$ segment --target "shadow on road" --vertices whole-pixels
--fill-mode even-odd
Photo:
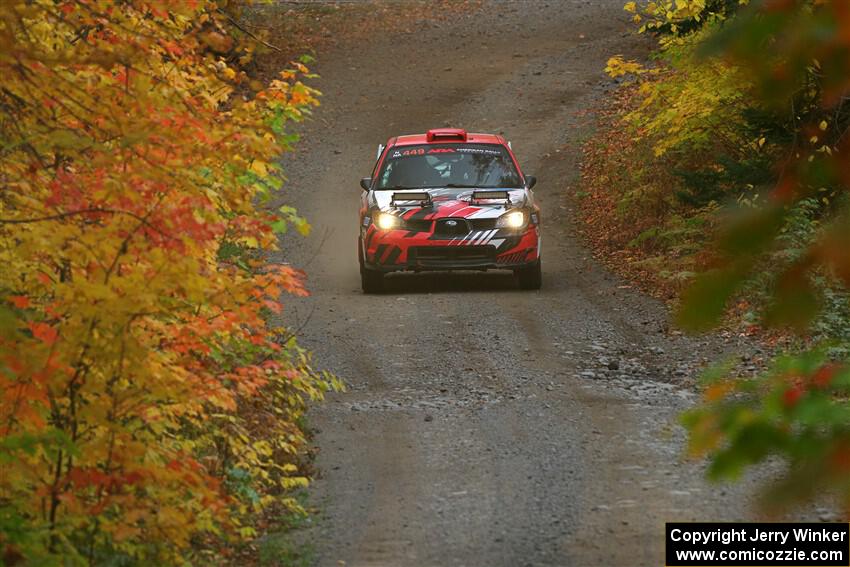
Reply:
[[[384,284],[384,294],[403,294],[456,292],[521,292],[512,272],[433,272],[392,274],[385,277]]]

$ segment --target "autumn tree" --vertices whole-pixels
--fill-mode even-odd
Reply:
[[[850,3],[836,0],[779,0],[720,2],[704,0],[665,0],[658,2],[630,2],[625,6],[644,32],[655,33],[660,43],[660,64],[648,67],[616,56],[609,61],[608,73],[636,78],[639,104],[626,118],[637,139],[650,141],[656,157],[673,155],[692,170],[679,174],[699,182],[700,194],[689,194],[692,206],[711,206],[710,216],[720,227],[705,257],[711,261],[683,294],[678,321],[689,330],[704,331],[726,322],[730,306],[739,301],[751,305],[758,325],[798,334],[788,351],[774,360],[766,372],[756,377],[739,374],[734,363],[723,363],[705,375],[704,402],[685,416],[693,454],[711,458],[709,473],[713,478],[736,479],[746,468],[779,457],[788,468],[766,491],[764,502],[772,511],[834,489],[850,509],[850,333],[850,246],[850,158],[850,105]]]
[[[267,85],[259,85],[240,69],[257,45],[233,27],[238,8],[233,2],[144,0],[33,0],[0,3],[0,312],[0,544],[6,564],[97,563],[114,554],[142,563],[174,563],[210,538],[251,537],[251,514],[267,504],[273,493],[307,483],[297,464],[306,442],[299,422],[307,399],[316,399],[336,381],[312,369],[309,358],[286,330],[270,327],[267,315],[279,311],[281,293],[304,294],[303,275],[291,266],[267,263],[265,254],[277,246],[276,234],[295,221],[299,230],[307,227],[290,209],[267,211],[263,198],[281,186],[275,159],[295,141],[287,126],[309,114],[318,94],[299,80],[308,70],[296,62]]]
[[[707,380],[704,405],[686,416],[694,452],[711,455],[713,476],[735,479],[744,468],[778,455],[789,465],[785,475],[766,492],[768,506],[779,507],[818,495],[825,490],[837,490],[845,506],[850,510],[850,366],[848,362],[848,337],[835,332],[816,332],[813,325],[831,298],[847,304],[846,290],[850,284],[850,202],[847,193],[850,182],[850,106],[850,3],[836,0],[757,1],[720,29],[702,47],[704,57],[728,61],[752,81],[745,91],[771,127],[765,137],[774,137],[773,181],[759,205],[730,218],[716,243],[717,262],[687,291],[679,316],[682,323],[691,329],[706,329],[720,320],[727,305],[761,271],[772,273],[768,299],[761,313],[765,325],[794,330],[802,336],[801,348],[778,358],[765,375],[746,379],[720,369]],[[796,217],[807,208],[817,211],[801,238],[793,238]]]

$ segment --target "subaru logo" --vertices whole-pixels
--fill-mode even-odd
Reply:
[[[457,221],[453,220],[448,220],[444,223],[448,226],[449,226],[453,227],[458,225]]]

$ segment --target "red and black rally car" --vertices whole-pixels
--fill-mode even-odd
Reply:
[[[460,129],[432,129],[425,134],[401,136],[389,139],[386,146],[379,146],[377,159],[371,177],[361,179],[360,232],[358,250],[363,292],[370,293],[381,291],[385,273],[396,271],[505,269],[514,271],[521,289],[539,289],[541,285],[540,232],[540,215],[531,190],[537,180],[532,176],[524,176],[507,141],[499,135],[468,133]]]

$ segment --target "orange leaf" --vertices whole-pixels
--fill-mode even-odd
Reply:
[[[27,308],[30,304],[29,298],[25,296],[19,295],[8,296],[7,300],[11,303],[11,304],[20,309]]]
[[[30,329],[34,337],[42,341],[48,345],[51,345],[55,343],[58,337],[58,330],[54,327],[45,323],[30,323]]]

